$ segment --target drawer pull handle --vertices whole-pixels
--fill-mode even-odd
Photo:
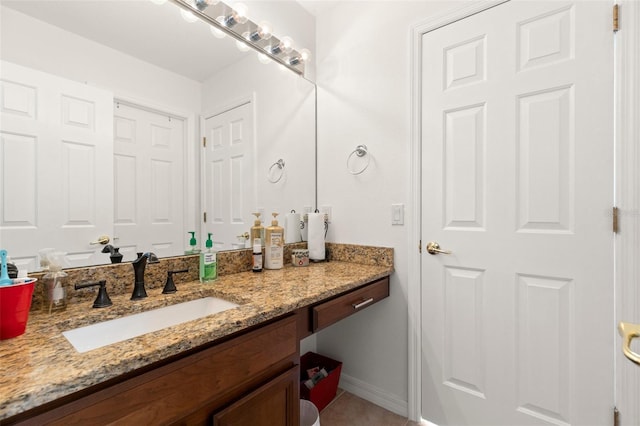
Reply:
[[[374,300],[374,298],[370,298],[368,299],[356,304],[352,304],[353,308],[357,310],[373,302]]]

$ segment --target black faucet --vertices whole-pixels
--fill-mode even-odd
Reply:
[[[93,308],[102,308],[107,307],[112,305],[112,302],[107,293],[106,288],[106,280],[100,280],[102,281],[77,284],[73,285],[76,290],[89,287],[99,286],[99,291],[97,296],[93,304]]]
[[[130,300],[139,300],[147,297],[144,280],[144,276],[145,268],[147,263],[158,263],[159,261],[157,257],[154,253],[150,252],[143,253],[139,252],[137,259],[132,262],[133,267],[134,269],[135,279],[133,292]]]

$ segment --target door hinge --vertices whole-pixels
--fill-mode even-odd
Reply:
[[[613,31],[616,32],[619,30],[619,6],[618,4],[614,4],[613,7]]]
[[[203,214],[203,220],[206,224],[207,220],[207,214],[205,211]]]
[[[619,426],[620,423],[619,422],[620,418],[619,417],[620,414],[617,408],[618,407],[614,407],[613,412],[613,426]]]
[[[617,234],[619,231],[619,208],[614,206],[612,209],[612,228],[613,232]]]
[[[206,143],[207,143],[206,137],[203,137],[202,139],[203,147],[207,148],[206,147]]]
[[[419,245],[418,250],[419,248],[419,253],[422,253],[421,240],[419,240]]]

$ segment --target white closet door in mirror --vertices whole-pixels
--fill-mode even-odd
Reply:
[[[89,244],[101,235],[112,235],[113,214],[112,151],[112,139],[113,119],[111,107],[114,98],[110,92],[15,64],[2,61],[0,81],[0,188],[1,192],[0,225],[0,246],[6,249],[19,268],[31,271],[40,269],[37,253],[41,248],[53,248],[67,253],[68,266],[104,263],[109,259],[100,253],[102,246]]]
[[[183,120],[169,115],[116,101],[114,105],[114,223],[116,239],[115,244],[124,256],[123,261],[135,260],[136,252],[153,251],[159,258],[183,254],[187,235],[184,229],[184,203],[185,181],[184,165],[185,137],[185,124]]]
[[[208,216],[204,227],[205,233],[212,233],[212,239],[217,250],[234,248],[233,244],[239,244],[237,236],[249,231],[252,224],[250,220],[252,211],[255,207],[255,186],[254,157],[255,148],[253,114],[253,104],[249,102],[206,119],[205,124],[206,145],[205,150],[205,173],[203,185],[205,196],[204,205]],[[204,240],[201,245],[204,249]]]

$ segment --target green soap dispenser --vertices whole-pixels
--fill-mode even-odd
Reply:
[[[195,231],[189,231],[188,234],[191,234],[191,239],[190,237],[189,243],[190,249],[186,251],[185,250],[185,254],[196,254],[200,252],[200,251],[197,247],[197,242],[195,236]]]
[[[208,233],[208,238],[205,243],[206,249],[200,253],[200,281],[204,283],[209,282],[214,282],[217,278],[217,252],[213,248],[213,243],[211,239],[211,233]]]

